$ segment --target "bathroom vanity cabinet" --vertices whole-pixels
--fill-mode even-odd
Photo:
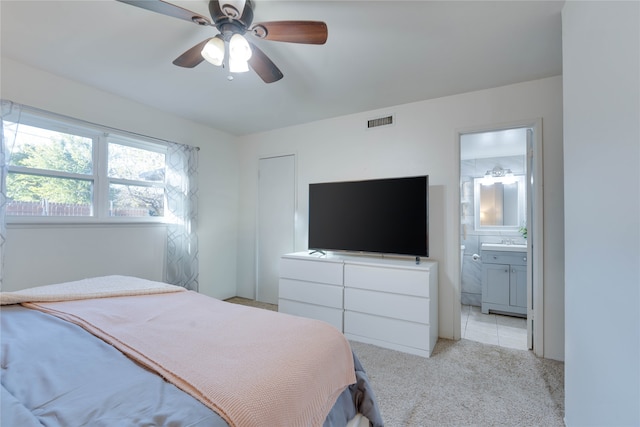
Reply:
[[[482,263],[482,302],[481,311],[486,314],[492,311],[526,316],[527,312],[527,256],[526,252],[483,250],[481,255]]]

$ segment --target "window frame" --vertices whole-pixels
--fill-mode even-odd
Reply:
[[[167,205],[166,194],[166,181],[161,183],[108,177],[108,145],[112,143],[164,154],[166,165],[167,142],[139,135],[88,124],[65,117],[57,117],[52,114],[47,114],[39,112],[23,111],[19,120],[19,125],[25,125],[92,139],[92,174],[87,174],[7,165],[7,171],[47,177],[91,181],[93,185],[93,193],[92,202],[93,216],[22,216],[5,214],[6,224],[43,224],[48,225],[63,224],[124,224],[128,223],[143,224],[164,224],[169,223],[166,210]],[[109,189],[111,183],[118,184],[162,188],[164,193],[164,204],[165,210],[163,216],[146,216],[142,217],[126,216],[109,216]]]

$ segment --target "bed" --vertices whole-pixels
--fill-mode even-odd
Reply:
[[[0,294],[0,317],[1,411],[0,426],[212,426],[216,427],[273,426],[382,426],[383,422],[366,373],[344,337],[339,331],[323,322],[225,302],[175,286],[127,276],[106,276]]]

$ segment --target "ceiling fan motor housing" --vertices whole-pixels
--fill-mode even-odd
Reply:
[[[215,0],[210,0],[209,5],[209,11],[216,27],[222,33],[227,37],[226,33],[230,32],[229,37],[234,33],[244,34],[247,30],[253,21],[253,2],[250,0],[246,0],[243,10],[238,10],[235,5],[227,3],[223,1]]]

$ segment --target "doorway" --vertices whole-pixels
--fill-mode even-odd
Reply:
[[[285,155],[259,159],[258,192],[257,254],[256,283],[256,301],[272,304],[278,304],[279,262],[282,255],[294,251],[295,225],[295,155]]]
[[[542,233],[541,184],[541,155],[540,122],[535,122],[503,128],[472,130],[459,133],[460,165],[460,325],[460,337],[513,348],[533,349],[536,354],[542,354],[542,271],[541,240]],[[507,255],[496,270],[490,263],[488,250],[499,250],[492,255]]]

